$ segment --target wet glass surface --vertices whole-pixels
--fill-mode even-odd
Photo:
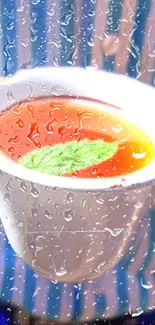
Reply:
[[[155,82],[155,0],[92,0],[88,1],[80,0],[60,0],[54,1],[46,0],[2,0],[0,8],[0,73],[1,77],[11,76],[20,69],[29,69],[39,67],[78,66],[86,68],[101,69],[126,75],[153,86]],[[111,318],[124,315],[128,313],[138,317],[145,311],[153,311],[155,304],[155,258],[154,254],[155,244],[155,211],[153,206],[139,223],[124,254],[115,267],[111,268],[103,275],[94,280],[69,284],[47,280],[29,267],[13,250],[6,236],[2,224],[0,228],[0,297],[3,302],[14,303],[22,307],[27,311],[33,313],[38,316],[42,315],[54,320],[68,322],[73,320],[77,322],[83,321],[87,322],[92,319]],[[46,219],[45,232],[53,217],[51,210],[44,206],[39,206],[39,189],[32,185],[30,189],[31,194],[30,199],[34,206],[25,205],[25,211],[20,204],[20,200],[27,189],[27,184],[22,180],[18,178],[17,183],[21,193],[19,200],[14,206],[14,215],[20,229],[24,229],[24,213],[29,212],[30,220],[29,227],[35,227],[37,233],[40,226],[42,213]],[[65,191],[63,197],[57,196],[57,200],[52,200],[56,195],[57,189],[51,194],[47,186],[46,205],[53,205],[56,214],[59,206],[64,200],[64,224],[71,225],[74,214],[73,204],[76,198],[72,191]],[[117,236],[121,236],[126,229],[119,227],[116,223],[115,228],[102,224],[104,236],[108,236],[110,244],[105,247],[108,251],[116,249],[113,239]],[[35,253],[40,254],[44,238],[29,231],[29,246],[35,261],[33,267],[38,271]],[[5,192],[2,199],[7,209],[14,200],[13,192],[14,186],[11,179],[4,183]],[[92,242],[97,244],[99,257],[103,254],[101,245],[102,239],[93,233]],[[100,220],[95,220],[95,211],[90,207],[94,230],[101,230]],[[98,195],[94,198],[100,212],[104,202],[102,196]],[[80,198],[81,206],[81,211],[90,210],[85,197]],[[46,262],[51,256],[47,248],[47,256],[41,257],[43,269],[45,263],[50,270],[51,264]],[[56,271],[59,278],[66,274],[66,266],[60,264],[60,268]],[[64,247],[60,247],[58,242],[55,254],[55,261],[59,258]],[[78,260],[84,246],[82,242],[75,255],[78,268]],[[134,203],[134,208],[143,209],[140,199]],[[9,103],[15,103],[12,95],[8,90],[7,97]],[[62,224],[58,224],[54,230],[61,236]],[[117,204],[112,200],[113,214],[117,213]],[[88,251],[88,259],[90,263],[95,254]],[[74,244],[75,234],[73,229],[70,245]],[[32,93],[31,84],[26,86],[30,97]],[[81,212],[79,217],[84,227],[84,218]],[[100,262],[98,272],[105,266]],[[18,123],[21,128],[23,124],[19,119]],[[43,84],[42,93],[46,91]],[[127,199],[132,206],[131,198]],[[24,256],[24,248],[20,246]],[[16,142],[16,137],[11,140]],[[89,229],[78,229],[81,231]],[[62,89],[58,89],[60,94]],[[31,115],[33,113],[30,106]],[[102,212],[99,217],[103,217]]]

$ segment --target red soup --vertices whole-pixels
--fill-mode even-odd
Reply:
[[[30,101],[21,102],[8,110],[0,116],[0,148],[10,158],[17,162],[22,157],[35,149],[39,149],[46,146],[53,146],[57,144],[75,140],[80,141],[85,139],[92,140],[102,139],[105,142],[118,142],[118,150],[112,157],[96,165],[81,169],[71,174],[65,174],[65,176],[70,176],[87,178],[106,177],[112,177],[121,175],[125,175],[146,166],[154,157],[154,146],[151,140],[143,131],[123,117],[120,116],[119,110],[104,105],[91,100],[58,97],[52,98],[37,99]]]

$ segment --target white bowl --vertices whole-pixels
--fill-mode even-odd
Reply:
[[[155,188],[155,160],[145,168],[126,176],[126,181],[122,183],[121,177],[105,179],[80,179],[51,176],[23,168],[1,153],[0,158],[1,177],[0,182],[0,198],[2,222],[9,240],[14,250],[35,270],[41,275],[49,279],[67,282],[76,282],[96,278],[115,265],[126,252],[127,247],[134,244],[134,240],[140,226],[141,220],[147,212],[153,199]],[[32,70],[24,70],[19,72],[15,76],[0,84],[0,107],[1,111],[20,101],[34,97],[58,95],[66,95],[81,96],[102,101],[117,106],[134,122],[144,129],[155,143],[155,137],[153,115],[155,100],[155,93],[154,89],[139,82],[125,77],[91,69],[69,68],[39,68]]]

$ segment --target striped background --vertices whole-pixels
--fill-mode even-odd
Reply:
[[[142,80],[148,83],[153,83],[155,66],[155,0],[89,0],[91,1],[80,0],[1,0],[0,5],[0,74],[4,76],[10,74],[14,73],[20,68],[28,68],[43,65],[77,65],[84,66],[91,65],[111,71],[115,71],[119,73],[123,73]]]
[[[45,0],[0,0],[0,76],[11,75],[21,68],[33,68],[37,66],[60,65],[79,65],[83,67],[90,65],[110,71],[116,71],[144,81],[153,85],[155,81],[155,54],[154,50],[155,38],[155,0],[88,0]],[[143,311],[155,308],[155,211],[152,209],[141,225],[141,232],[137,238],[136,249],[130,247],[128,253],[116,267],[95,281],[70,285],[49,282],[36,274],[13,252],[5,236],[2,226],[0,226],[0,298],[5,302],[12,302],[37,315],[45,315],[50,318],[68,322],[71,320],[86,321],[93,318],[112,317],[132,312],[137,315]]]

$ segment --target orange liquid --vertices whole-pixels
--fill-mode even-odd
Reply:
[[[98,139],[102,139],[107,142],[111,142],[115,141],[119,142],[119,147],[117,153],[111,158],[97,165],[76,172],[71,176],[78,177],[85,177],[89,178],[122,176],[137,170],[147,165],[154,157],[154,147],[149,137],[140,129],[127,120],[121,118],[117,113],[117,109],[113,109],[114,114],[105,106],[92,101],[82,99],[64,98],[53,98],[39,99],[32,101],[23,102],[13,107],[0,116],[0,147],[3,152],[12,159],[16,161],[21,157],[34,149],[43,147],[47,145],[53,146],[58,143],[63,143],[67,141],[82,140],[86,138],[90,140]],[[98,108],[99,104],[103,111]]]

